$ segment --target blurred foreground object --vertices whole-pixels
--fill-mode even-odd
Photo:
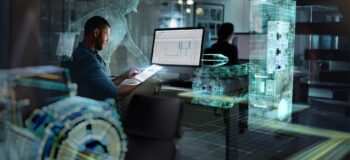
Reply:
[[[126,137],[121,127],[119,120],[119,116],[115,110],[115,106],[113,101],[101,102],[76,96],[76,86],[71,83],[68,72],[64,69],[51,66],[43,66],[41,67],[32,67],[0,71],[0,151],[0,156],[7,160],[29,159],[123,159],[126,151]]]

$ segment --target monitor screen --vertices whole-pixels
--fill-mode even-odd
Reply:
[[[176,66],[191,66],[196,67],[200,66],[201,62],[202,50],[203,46],[204,30],[203,28],[172,28],[168,29],[156,29],[154,33],[154,39],[153,43],[151,63],[154,64]]]

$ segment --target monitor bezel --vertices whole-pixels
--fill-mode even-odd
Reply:
[[[151,64],[161,65],[162,66],[179,67],[201,67],[202,63],[202,59],[204,48],[203,50],[204,40],[205,29],[202,27],[180,27],[178,28],[159,28],[155,29],[153,35],[153,39],[151,55]],[[179,30],[197,30],[200,29],[203,31],[202,34],[201,48],[200,53],[200,58],[198,64],[194,65],[186,65],[180,64],[182,65],[171,64],[153,63],[154,46],[155,40],[155,36],[157,31],[162,31]]]

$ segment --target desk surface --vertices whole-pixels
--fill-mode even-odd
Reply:
[[[322,111],[317,111],[306,104],[293,104],[293,112],[298,114],[298,121],[291,123],[285,123],[266,119],[257,121],[253,124],[247,125],[246,123],[249,118],[249,111],[247,108],[243,109],[240,105],[236,107],[226,108],[227,114],[223,114],[215,110],[216,108],[200,105],[191,104],[189,99],[197,97],[193,92],[187,92],[167,92],[168,96],[178,96],[186,100],[184,109],[183,126],[184,134],[180,141],[181,159],[191,160],[198,159],[206,160],[209,159],[221,160],[234,159],[241,159],[243,160],[256,159],[262,160],[267,159],[284,159],[288,158],[295,159],[302,159],[307,156],[309,159],[316,158],[330,158],[341,159],[350,152],[350,134],[345,131],[337,131],[328,126],[321,126],[331,119],[344,122],[337,116],[330,115],[329,119]],[[201,98],[226,101],[235,101],[234,98],[227,96],[198,96]],[[347,124],[343,129],[350,129],[350,119],[344,118]],[[322,114],[325,116],[309,116],[314,114]],[[246,102],[246,100],[239,101],[236,98],[236,102]]]
[[[301,82],[303,84],[307,84],[309,86],[322,88],[326,88],[339,89],[345,88],[349,89],[350,88],[350,84],[348,83],[340,83],[330,82],[320,81],[312,80],[302,79]]]
[[[190,160],[194,159],[198,160],[216,159],[214,160],[241,159],[247,160],[252,159],[257,159],[261,160],[268,159],[284,159],[288,158],[295,159],[302,159],[306,157],[309,159],[315,158],[322,159],[332,158],[339,159],[346,158],[350,152],[350,119],[334,113],[324,112],[311,107],[307,104],[298,104],[293,106],[293,112],[298,113],[298,121],[291,123],[285,123],[266,119],[257,121],[249,126],[246,122],[249,120],[249,110],[243,106],[234,107],[226,109],[226,115],[216,111],[215,108],[201,105],[196,105],[189,103],[185,103],[184,109],[183,126],[184,133],[179,142],[181,152],[181,159]],[[192,98],[197,96],[186,88],[179,88],[167,86],[162,86],[164,92],[158,92],[159,95],[172,97],[177,96],[184,99],[188,102]],[[233,97],[217,96],[205,96],[200,98],[227,101],[235,101]],[[236,99],[236,102],[247,102],[243,100],[239,101]]]
[[[208,101],[214,101],[217,103],[223,104],[221,105],[210,105],[210,103],[206,104],[201,103],[199,104],[206,105],[209,107],[213,107],[227,109],[232,107],[236,104],[241,103],[247,103],[248,99],[248,98],[247,94],[235,96],[221,95],[223,96],[215,95],[211,95],[201,94],[190,91],[191,92],[187,92],[179,93],[178,96],[184,98],[201,100]],[[229,105],[224,105],[227,104]]]

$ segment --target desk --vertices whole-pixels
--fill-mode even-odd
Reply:
[[[331,98],[330,99],[346,101],[350,100],[350,84],[348,83],[342,83],[326,82],[322,81],[308,80],[307,78],[304,78],[300,79],[301,90],[305,91],[302,94],[304,98],[304,102],[308,101],[307,100],[306,98],[310,96],[309,90],[312,89],[318,89],[324,91],[329,91],[329,95],[327,97]]]
[[[214,107],[214,114],[220,115],[217,111],[221,110],[225,128],[225,159],[235,159],[238,157],[237,152],[232,152],[230,151],[232,146],[239,144],[239,142],[237,139],[238,133],[244,133],[244,130],[247,126],[247,117],[245,116],[248,109],[247,100],[247,95],[243,96],[244,97],[224,96],[220,96],[198,95],[198,94],[191,92],[182,92],[184,93],[179,93],[178,96],[189,99],[194,98],[205,99],[210,100],[219,101],[222,103],[231,103],[235,104],[229,107],[226,106],[222,108],[218,107]],[[235,114],[237,115],[232,115],[230,114]],[[213,107],[211,106],[206,106],[209,107]]]
[[[163,92],[163,95],[167,94],[170,96],[174,96],[174,94],[182,98],[186,103],[185,107],[184,120],[185,135],[183,141],[182,150],[187,153],[181,157],[184,159],[191,157],[193,158],[201,156],[195,154],[199,152],[197,150],[186,144],[198,140],[197,137],[200,137],[198,142],[211,147],[217,147],[220,151],[220,153],[222,148],[223,154],[217,155],[220,157],[215,157],[215,159],[238,159],[239,155],[239,152],[236,152],[235,149],[239,143],[238,135],[243,133],[247,126],[247,102],[246,104],[247,98],[245,97],[236,98],[228,96],[213,96],[197,95],[192,92],[183,92],[177,93],[172,90],[166,90],[166,93]],[[193,97],[198,98],[203,98],[207,99],[231,102],[235,104],[233,106],[225,108],[215,108],[209,106],[199,105],[192,105],[191,100]],[[198,129],[206,133],[199,133],[196,131],[191,130],[194,129]],[[223,140],[218,137],[222,137],[218,133],[224,136]],[[211,140],[219,139],[219,142]],[[189,150],[193,153],[188,153]],[[194,137],[197,140],[193,140]],[[194,143],[193,146],[197,146]],[[225,144],[222,146],[220,145]]]
[[[309,105],[301,104],[293,105],[293,123],[288,124],[269,120],[262,120],[255,124],[261,128],[258,130],[253,130],[246,126],[246,120],[248,119],[247,104],[243,101],[238,105],[228,108],[223,109],[215,114],[214,108],[206,106],[190,104],[193,93],[180,89],[177,93],[175,88],[174,90],[166,90],[159,93],[160,95],[175,96],[182,98],[185,102],[183,126],[184,131],[184,135],[180,141],[181,159],[189,160],[196,159],[200,159],[204,160],[208,159],[223,160],[242,159],[246,160],[253,159],[277,159],[311,157],[323,157],[330,154],[337,157],[341,157],[350,151],[350,134],[346,133],[300,125],[298,123],[299,114],[309,110]],[[227,97],[214,97],[214,99],[231,99]],[[324,150],[324,154],[319,152],[312,152],[319,150]],[[322,149],[326,146],[326,150]],[[341,137],[339,141],[337,139]],[[346,151],[344,152],[343,147]]]
[[[184,110],[183,125],[184,134],[180,141],[181,159],[190,160],[199,159],[204,160],[208,159],[223,160],[242,159],[246,160],[253,159],[280,159],[291,158],[299,159],[304,157],[315,158],[326,158],[331,155],[334,158],[340,159],[345,156],[350,152],[350,133],[341,132],[301,125],[296,121],[296,117],[304,119],[297,114],[292,114],[297,116],[293,119],[292,123],[284,123],[270,120],[266,120],[257,121],[254,125],[259,126],[258,130],[250,129],[246,122],[249,116],[246,109],[248,104],[242,101],[240,105],[236,105],[232,107],[223,109],[215,109],[212,107],[191,104],[191,94],[190,89],[165,86],[160,86],[160,92],[152,93],[152,89],[148,89],[149,84],[142,84],[136,92],[141,93],[148,90],[148,94],[154,94],[162,96],[178,97],[184,100],[185,104]],[[293,106],[293,112],[298,113],[308,112],[310,106],[301,104]],[[228,97],[213,97],[216,99],[231,99]],[[152,80],[155,86],[160,85]]]

